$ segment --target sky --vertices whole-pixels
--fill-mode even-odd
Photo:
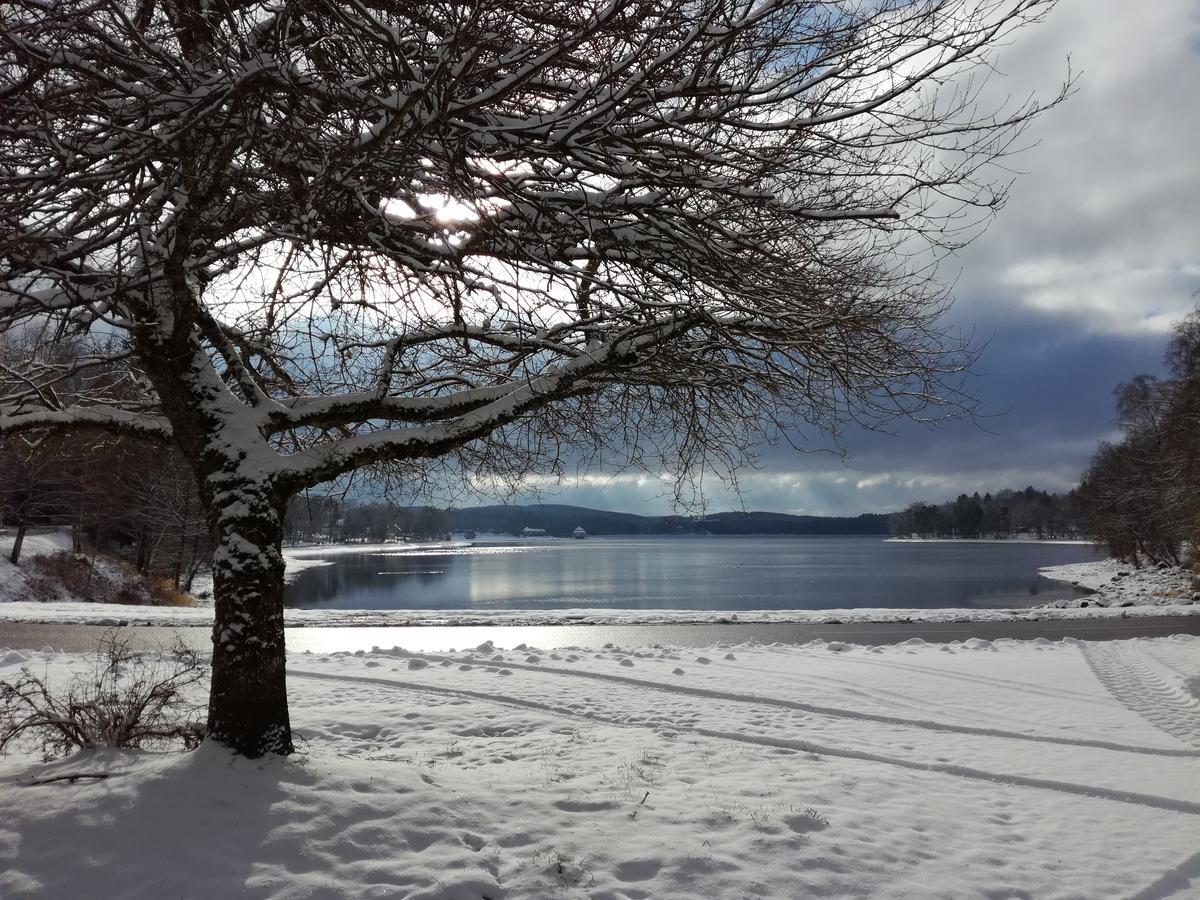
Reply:
[[[1079,76],[1072,97],[1037,120],[1026,136],[1030,146],[1009,162],[1016,179],[1006,204],[983,236],[943,265],[939,277],[954,284],[955,302],[944,323],[986,344],[969,387],[980,400],[983,416],[930,428],[907,422],[886,435],[847,431],[844,457],[828,453],[799,453],[787,446],[763,448],[758,469],[741,472],[738,493],[711,479],[704,485],[709,511],[741,508],[811,515],[846,515],[898,509],[918,500],[939,501],[965,493],[1031,485],[1055,492],[1075,487],[1098,443],[1114,436],[1112,388],[1139,373],[1160,374],[1169,331],[1200,299],[1200,6],[1191,0],[1062,0],[1043,23],[1020,30],[997,57],[998,72],[988,88],[997,94],[1053,96],[1068,70]],[[670,485],[646,475],[595,473],[568,481],[541,500],[654,515],[671,512]],[[829,445],[810,435],[810,448]]]

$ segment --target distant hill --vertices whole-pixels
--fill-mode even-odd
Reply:
[[[517,534],[525,528],[543,529],[548,535],[566,537],[577,527],[583,527],[590,535],[645,535],[686,534],[737,535],[756,534],[836,535],[884,535],[888,533],[888,516],[884,514],[865,514],[855,517],[798,516],[766,512],[728,512],[697,517],[675,516],[645,516],[559,504],[520,506],[498,505],[449,510],[454,529]]]

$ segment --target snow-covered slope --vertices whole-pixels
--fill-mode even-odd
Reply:
[[[30,560],[38,556],[45,555],[71,548],[70,532],[66,530],[54,530],[27,534],[24,539],[19,564],[15,566],[9,561],[14,537],[12,533],[0,533],[0,603],[8,601],[27,601],[26,577]]]
[[[485,644],[466,652],[420,656],[398,651],[290,658],[293,722],[306,741],[291,760],[236,761],[211,746],[191,755],[100,753],[46,765],[15,755],[0,762],[0,896],[61,896],[536,898],[676,898],[777,897],[994,898],[1195,897],[1200,890],[1200,638],[1178,637],[1105,643],[981,641],[870,648],[833,644],[549,652]],[[23,662],[58,675],[84,658],[0,652],[0,678]],[[35,785],[36,780],[77,773],[110,777]]]

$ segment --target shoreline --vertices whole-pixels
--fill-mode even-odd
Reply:
[[[1044,567],[1038,570],[1043,577],[1068,583],[1093,592],[1088,596],[1074,600],[1060,600],[1048,606],[1055,609],[1119,609],[1148,608],[1162,611],[1177,610],[1183,614],[1200,613],[1200,576],[1178,567],[1143,566],[1138,568],[1111,557],[1102,560]]]
[[[929,624],[1117,618],[1200,615],[1200,594],[1191,584],[1191,574],[1179,569],[1134,569],[1114,559],[1042,567],[1038,574],[1092,591],[1087,597],[1030,607],[978,608],[907,608],[863,607],[830,609],[690,610],[686,609],[550,608],[523,610],[479,609],[285,609],[285,622],[288,628],[328,627],[567,626],[783,624],[816,625],[865,624]],[[173,627],[211,627],[214,611],[211,597],[200,596],[192,607],[160,607],[62,601],[39,602],[14,600],[0,603],[0,621],[29,624],[134,625]],[[288,582],[308,568],[331,565],[331,560],[310,557],[360,552],[405,552],[468,546],[458,541],[448,542],[292,546],[284,548]],[[193,584],[194,595],[205,593],[206,579]],[[1034,543],[1030,541],[983,540],[990,543]],[[931,539],[948,543],[960,539]]]
[[[1096,541],[1089,539],[1051,538],[972,538],[950,537],[913,537],[892,536],[883,538],[883,542],[910,543],[955,543],[978,544],[984,543],[993,544],[1048,544],[1071,545],[1096,545]]]
[[[530,610],[285,610],[286,628],[333,627],[347,628],[370,627],[525,626],[767,625],[776,624],[842,625],[849,624],[949,624],[1086,620],[1198,615],[1200,607],[1190,601],[1186,603],[1001,609],[898,609],[868,608],[829,610],[791,610],[737,611],[570,609],[548,611]],[[213,620],[213,607],[119,607],[108,604],[59,603],[53,604],[16,602],[0,605],[0,621],[31,624],[124,625],[175,627],[211,627]]]

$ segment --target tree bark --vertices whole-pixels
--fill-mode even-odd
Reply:
[[[283,563],[281,549],[284,501],[263,486],[245,485],[235,492],[226,486],[221,495],[232,502],[210,514],[215,546],[213,561],[215,612],[211,693],[209,703],[208,738],[250,758],[293,752],[286,687],[283,606]]]

